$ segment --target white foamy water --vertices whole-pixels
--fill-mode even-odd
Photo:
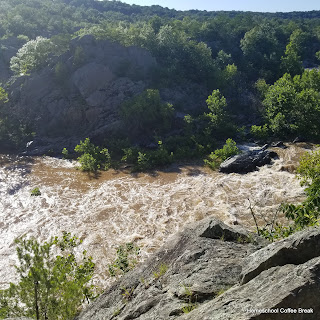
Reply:
[[[208,216],[215,216],[230,224],[238,223],[252,228],[253,222],[249,208],[249,198],[262,224],[262,216],[270,217],[282,201],[298,202],[304,198],[303,191],[293,173],[288,172],[296,166],[299,155],[305,150],[295,145],[285,150],[276,150],[281,157],[271,165],[265,166],[258,171],[244,175],[236,174],[224,174],[213,172],[206,168],[195,166],[173,166],[164,172],[159,172],[153,175],[144,174],[132,175],[111,170],[103,173],[97,178],[75,170],[75,164],[68,161],[50,158],[25,158],[0,156],[0,285],[4,286],[14,280],[15,250],[13,243],[14,239],[22,235],[31,235],[43,241],[51,236],[60,235],[63,230],[74,233],[84,240],[83,245],[94,258],[97,263],[97,281],[104,287],[108,282],[107,265],[114,258],[116,247],[122,243],[134,241],[141,249],[142,259],[161,246],[169,236],[180,230],[187,224],[191,224]],[[31,197],[30,192],[35,187],[39,187],[42,194],[38,197]]]

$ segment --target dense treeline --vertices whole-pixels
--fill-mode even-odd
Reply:
[[[0,35],[1,53],[5,53],[7,40],[16,39],[21,46],[10,62],[12,74],[25,75],[37,71],[49,64],[58,56],[69,49],[69,44],[72,38],[89,34],[100,40],[108,39],[126,46],[137,46],[147,49],[158,61],[158,69],[154,71],[153,81],[149,90],[125,103],[118,114],[133,132],[129,136],[129,143],[125,135],[121,137],[121,143],[108,141],[106,147],[121,146],[125,154],[126,160],[133,155],[142,158],[153,158],[139,149],[128,151],[136,137],[143,134],[153,138],[156,145],[161,141],[161,149],[168,155],[172,154],[178,158],[208,154],[229,137],[240,139],[251,137],[262,140],[281,138],[285,139],[300,135],[308,139],[319,139],[318,117],[319,109],[319,74],[316,70],[310,73],[305,68],[317,68],[320,61],[320,12],[265,13],[237,12],[178,11],[158,6],[145,7],[125,4],[118,1],[72,0],[3,0],[0,4]],[[194,108],[191,115],[187,115],[179,129],[179,134],[171,135],[172,130],[177,129],[174,120],[175,110],[184,109],[177,105],[169,106],[159,95],[158,90],[187,83],[196,83],[205,89],[209,97],[207,103],[208,109]],[[11,120],[2,118],[0,130],[2,137],[20,140],[27,130],[25,124],[13,125]],[[57,78],[65,78],[63,64],[56,63],[55,70]],[[4,105],[8,98],[6,92],[1,90],[0,104]],[[76,48],[73,59],[81,61],[81,48]],[[250,131],[249,126],[254,125]]]

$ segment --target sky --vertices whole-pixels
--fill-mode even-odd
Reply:
[[[157,5],[164,7],[173,8],[177,10],[185,10],[194,9],[212,11],[220,11],[218,10],[230,11],[234,10],[239,11],[272,12],[306,11],[320,10],[320,0],[248,0],[119,0],[122,2],[144,6]]]

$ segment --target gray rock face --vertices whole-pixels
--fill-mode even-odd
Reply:
[[[277,154],[273,151],[261,149],[262,150],[254,150],[239,154],[226,160],[221,164],[219,168],[220,172],[229,173],[247,173],[255,170],[259,167],[270,163],[272,159],[277,157]]]
[[[179,318],[183,313],[183,308],[187,306],[189,302],[196,303],[204,303],[213,299],[219,292],[229,288],[238,282],[241,271],[241,265],[243,258],[261,247],[261,245],[250,243],[255,236],[240,228],[233,230],[221,222],[212,218],[199,223],[194,227],[188,229],[171,239],[168,244],[145,263],[138,268],[122,278],[102,295],[77,318],[82,320],[101,319],[161,319],[165,320]],[[155,276],[154,273],[159,273],[162,264],[168,268],[166,272],[160,276]]]
[[[128,48],[109,41],[97,41],[91,36],[86,36],[72,40],[70,50],[61,56],[49,66],[28,76],[21,76],[11,81],[11,85],[6,89],[9,94],[9,101],[6,105],[7,112],[18,117],[30,124],[39,137],[55,138],[62,137],[68,138],[73,137],[81,138],[92,135],[93,130],[100,131],[102,135],[108,132],[108,127],[113,127],[113,123],[118,121],[118,109],[122,102],[140,93],[148,87],[150,82],[149,71],[156,65],[156,61],[146,50],[134,47]],[[56,73],[55,67],[58,62],[64,67],[63,76]],[[81,58],[76,58],[75,53],[78,49],[81,53]]]
[[[264,271],[251,281],[243,285],[234,287],[223,294],[185,316],[181,317],[181,320],[193,320],[197,319],[206,320],[245,320],[249,319],[270,320],[281,320],[286,319],[290,320],[319,319],[320,315],[320,307],[318,298],[320,290],[320,256],[300,265],[289,264],[281,267],[274,267],[268,270]]]
[[[276,266],[283,266],[287,264],[301,264],[315,257],[320,257],[320,234],[319,229],[312,229],[297,233],[286,239],[273,243],[266,247],[251,255],[244,261],[244,265],[242,273],[242,278],[241,283],[246,283],[252,279],[263,271]]]
[[[296,234],[284,240],[264,246],[264,241],[239,227],[229,227],[215,219],[207,219],[171,238],[168,243],[152,257],[139,267],[119,280],[76,318],[78,320],[103,320],[112,319],[127,320],[131,319],[148,320],[168,319],[191,320],[245,320],[249,319],[270,320],[276,319],[301,320],[307,319],[316,320],[320,319],[320,303],[318,298],[320,290],[320,228],[310,229]],[[168,270],[159,276],[159,268],[162,263]],[[157,277],[152,273],[158,273]]]

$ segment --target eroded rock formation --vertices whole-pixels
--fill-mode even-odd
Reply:
[[[123,277],[78,316],[78,320],[120,319],[125,320],[133,319],[146,320],[160,319],[203,320],[228,319],[232,320],[251,319],[320,319],[320,304],[318,298],[320,290],[320,229],[316,228],[297,233],[289,238],[271,244],[238,226],[231,228],[213,218],[205,220],[173,237],[168,243],[147,261]],[[159,276],[160,265],[166,266],[167,270]]]

